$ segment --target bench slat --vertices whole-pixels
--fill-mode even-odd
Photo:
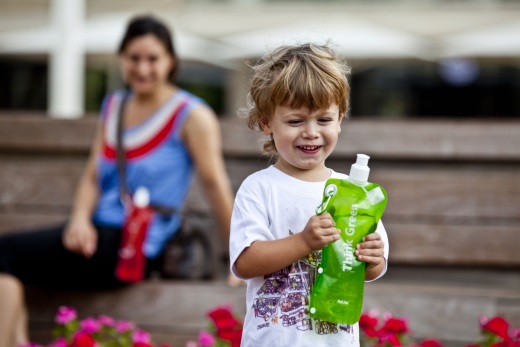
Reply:
[[[400,224],[386,221],[385,226],[388,233],[390,245],[390,264],[427,265],[451,265],[515,267],[520,266],[519,237],[519,231],[517,226],[475,226],[436,224],[429,225],[423,224]]]
[[[435,119],[363,119],[344,120],[342,127],[343,130],[333,157],[350,157],[358,153],[365,153],[385,159],[453,160],[515,161],[520,160],[520,122],[516,120],[481,120],[463,121]],[[24,114],[11,115],[0,112],[0,151],[43,153],[51,152],[66,153],[87,153],[94,135],[98,117],[90,116],[74,120],[52,119],[44,115]],[[244,120],[233,117],[220,119],[223,138],[223,150],[228,157],[244,156],[255,156],[260,153],[265,136],[248,129]]]

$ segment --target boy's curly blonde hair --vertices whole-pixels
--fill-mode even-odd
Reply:
[[[277,105],[282,105],[294,108],[307,107],[311,112],[329,107],[332,103],[336,103],[339,108],[340,117],[346,115],[349,105],[350,86],[347,77],[350,73],[350,67],[338,60],[335,52],[327,45],[309,44],[282,46],[261,58],[253,68],[253,74],[247,100],[247,106],[240,110],[239,114],[248,119],[248,126],[254,130],[262,130],[262,125],[269,121]],[[264,152],[276,155],[276,147],[272,137],[264,145]]]

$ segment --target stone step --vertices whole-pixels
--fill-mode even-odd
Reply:
[[[365,285],[364,311],[377,310],[382,314],[388,312],[398,317],[407,317],[413,338],[436,338],[445,342],[447,346],[464,346],[480,337],[478,319],[482,315],[490,317],[501,314],[515,327],[520,327],[520,273],[514,269],[507,270],[392,267],[382,279]],[[231,304],[239,317],[245,314],[245,288],[229,288],[223,279],[206,282],[153,280],[129,287],[116,290],[97,292],[48,292],[37,289],[29,289],[27,294],[30,307],[32,337],[40,342],[49,341],[53,318],[58,307],[62,305],[74,306],[82,317],[106,314],[118,319],[132,320],[139,326],[151,332],[157,343],[169,343],[175,346],[184,346],[186,341],[195,339],[199,331],[208,327],[210,323],[205,312],[219,305]]]

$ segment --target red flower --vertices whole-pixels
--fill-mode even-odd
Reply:
[[[218,337],[224,340],[230,341],[232,347],[236,347],[240,346],[240,344],[242,336],[242,331],[241,329],[239,330],[235,330],[221,331],[217,333]]]
[[[222,306],[208,312],[208,316],[212,319],[217,329],[217,336],[220,338],[231,342],[231,347],[239,347],[241,339],[242,333],[242,324],[237,320],[233,317],[230,307]]]
[[[96,341],[87,333],[83,332],[78,332],[74,337],[74,339],[70,346],[71,347],[93,347],[96,345]]]
[[[391,317],[386,320],[386,321],[380,332],[391,334],[401,334],[406,333],[408,332],[408,328],[405,320],[397,318]]]
[[[208,312],[208,315],[213,321],[218,330],[225,329],[230,329],[241,323],[233,317],[230,307],[222,306]]]
[[[439,341],[432,339],[428,339],[430,340],[425,340],[421,342],[419,346],[422,347],[443,347],[443,346]]]
[[[510,340],[510,338],[508,334],[509,324],[504,318],[498,316],[491,319],[485,323],[481,325],[482,330],[490,332],[504,339],[509,340]]]
[[[376,326],[378,323],[378,319],[376,316],[372,316],[369,314],[363,313],[360,318],[359,322],[359,326],[365,334],[369,337],[376,337],[377,335]]]
[[[378,342],[378,344],[382,346],[386,346],[387,343],[391,345],[389,346],[396,347],[401,347],[402,345],[397,336],[398,335],[392,334],[383,334],[385,335],[380,335]]]
[[[370,314],[363,313],[360,318],[359,323],[359,327],[363,329],[370,328],[374,329],[378,323],[378,317],[369,315]]]
[[[153,345],[149,344],[150,343],[140,342],[135,342],[133,345],[133,347],[153,347]]]
[[[504,341],[497,343],[492,344],[490,347],[520,347],[520,341],[518,341],[504,340]]]

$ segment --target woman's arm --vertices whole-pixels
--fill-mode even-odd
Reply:
[[[228,248],[231,216],[233,203],[233,194],[228,175],[226,171],[222,151],[222,147],[220,129],[218,120],[213,112],[208,107],[198,107],[192,110],[183,127],[182,132],[182,137],[194,161],[198,176],[205,192],[209,199],[220,227],[220,229],[226,249]]]
[[[97,235],[94,227],[91,221],[92,215],[99,196],[99,192],[97,182],[97,162],[102,142],[101,127],[99,124],[86,166],[77,186],[71,214],[63,236],[63,242],[66,248],[73,252],[80,253],[86,257],[90,257],[95,253],[97,246]]]

